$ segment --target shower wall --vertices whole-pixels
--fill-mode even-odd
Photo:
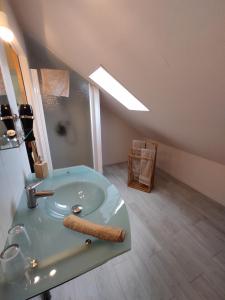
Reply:
[[[49,142],[53,166],[54,169],[84,164],[93,168],[91,133],[90,111],[89,102],[89,89],[88,82],[77,73],[71,69],[55,57],[51,52],[37,44],[31,39],[26,38],[27,44],[30,67],[39,70],[42,68],[57,69],[66,69],[70,71],[70,93],[68,98],[64,97],[44,96],[42,94],[43,105]]]

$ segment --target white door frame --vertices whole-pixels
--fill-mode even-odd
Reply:
[[[92,145],[93,161],[94,165],[94,169],[102,173],[103,172],[102,161],[102,150],[101,131],[101,127],[100,106],[100,96],[99,89],[95,86],[93,84],[89,83],[89,95],[90,111],[91,125]]]
[[[53,171],[53,168],[50,150],[48,137],[45,119],[42,100],[39,83],[38,77],[38,73],[36,69],[31,69],[31,77],[33,89],[33,94],[32,105],[34,110],[35,124],[35,135],[38,152],[42,159],[47,162],[49,171]]]

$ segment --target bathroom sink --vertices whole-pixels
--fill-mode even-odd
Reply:
[[[0,299],[15,300],[13,299],[23,300],[33,297],[49,289],[53,288],[78,276],[104,263],[110,259],[129,250],[131,246],[131,240],[129,220],[124,201],[121,197],[116,187],[112,184],[101,174],[92,169],[85,166],[74,167],[54,170],[38,187],[37,190],[54,190],[55,194],[52,196],[38,199],[38,204],[36,208],[30,209],[27,206],[27,201],[25,191],[22,196],[13,221],[13,225],[20,224],[24,224],[30,239],[31,244],[27,250],[30,252],[29,256],[36,259],[39,263],[45,261],[52,262],[47,267],[34,269],[21,280],[6,284],[1,282],[1,270],[0,273]],[[78,205],[82,207],[79,216],[93,222],[104,225],[104,224],[123,228],[126,232],[125,240],[121,243],[114,243],[97,239],[97,238],[74,231],[63,226],[63,218],[72,213],[72,207]],[[38,180],[32,174],[27,180],[26,184],[33,183]],[[59,261],[57,260],[63,255],[64,259]],[[85,245],[88,240],[91,244],[89,246]],[[68,253],[77,253],[72,255],[67,256]]]
[[[62,223],[64,217],[72,213],[74,207],[78,206],[82,208],[79,214],[79,217],[88,219],[96,223],[105,224],[109,223],[110,221],[124,203],[116,187],[109,182],[103,175],[90,168],[83,166],[54,170],[52,174],[39,186],[39,190],[54,190],[54,195],[49,197],[43,198],[38,200],[38,206],[34,209],[35,211],[39,210],[42,219],[48,219],[49,223],[56,221]]]
[[[93,212],[100,207],[103,202],[105,198],[105,194],[103,189],[96,184],[91,182],[72,182],[74,183],[69,183],[59,187],[55,189],[55,193],[53,197],[49,197],[45,202],[45,207],[48,214],[52,217],[61,219],[68,215],[72,213],[74,207],[80,207],[80,212],[77,213],[81,218]]]

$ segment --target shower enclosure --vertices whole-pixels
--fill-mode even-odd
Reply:
[[[97,113],[97,119],[96,116],[96,107],[92,107],[91,105],[96,106],[97,101],[91,101],[90,88],[89,83],[78,74],[70,71],[70,85],[69,98],[65,97],[47,96],[42,93],[40,73],[38,69],[33,69],[31,72],[35,95],[34,103],[39,125],[36,129],[37,135],[37,144],[41,153],[48,162],[51,170],[51,163],[53,169],[75,166],[76,165],[84,165],[97,168],[100,171],[102,170],[96,167],[94,160],[94,146],[96,149],[96,143],[100,146],[97,136],[99,136],[100,132],[96,133],[95,129],[98,125],[96,122],[98,118],[100,121],[100,109]]]

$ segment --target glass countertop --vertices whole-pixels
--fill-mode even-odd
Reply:
[[[36,190],[56,190],[55,196],[38,199],[38,206],[32,210],[27,208],[25,191],[22,196],[12,225],[20,224],[24,224],[31,241],[31,245],[27,250],[30,256],[38,260],[43,266],[27,271],[25,277],[9,282],[5,282],[0,271],[0,299],[15,300],[21,300],[28,299],[42,293],[68,281],[90,270],[131,249],[131,240],[129,220],[127,210],[124,203],[116,187],[109,182],[104,176],[90,168],[83,166],[54,170],[43,182]],[[104,193],[104,201],[102,200],[93,206],[97,209],[88,209],[88,213],[80,217],[99,224],[106,224],[112,226],[121,227],[126,230],[126,236],[123,243],[115,243],[99,240],[93,237],[73,231],[63,226],[63,220],[64,214],[60,215],[58,210],[55,214],[53,207],[58,206],[68,205],[68,200],[70,196],[69,192],[62,193],[62,188],[78,182],[82,187],[86,182],[91,186],[98,186],[101,190],[101,194],[97,188],[97,196],[101,198]],[[28,183],[37,181],[33,175],[28,178]],[[91,243],[86,243],[87,239],[91,240]],[[57,192],[60,189],[60,198]],[[83,193],[88,193],[83,188]],[[93,187],[92,192],[91,196],[93,196]]]

